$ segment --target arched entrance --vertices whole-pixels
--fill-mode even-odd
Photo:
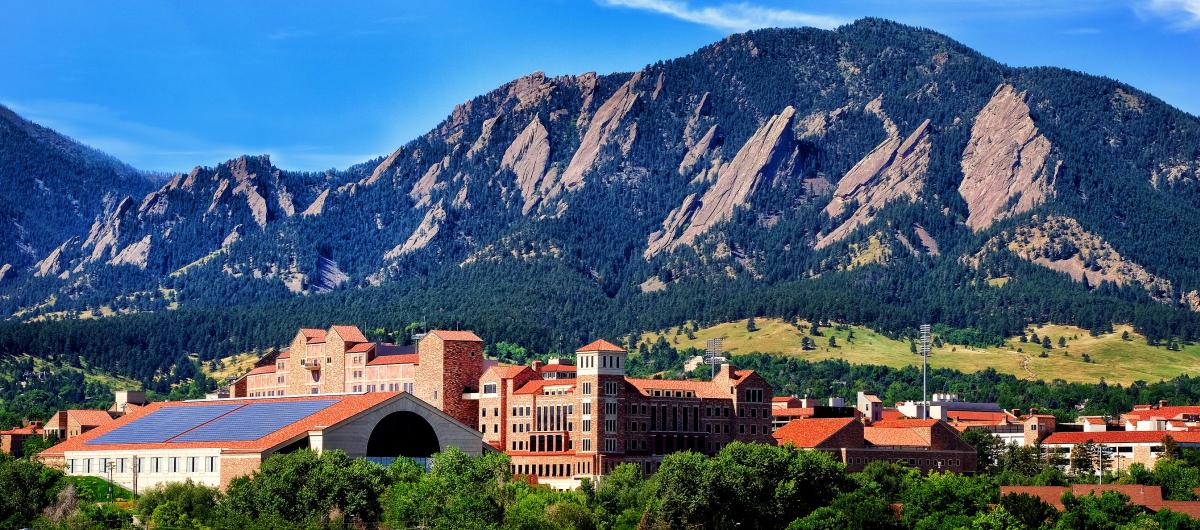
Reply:
[[[397,411],[386,416],[373,428],[367,443],[367,459],[383,464],[389,464],[398,457],[412,458],[423,464],[427,458],[440,450],[440,444],[436,433],[428,421],[418,413],[407,411]]]

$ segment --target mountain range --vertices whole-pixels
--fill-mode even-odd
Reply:
[[[110,330],[170,326],[168,334],[191,333],[170,322],[270,315],[271,324],[222,324],[179,347],[215,356],[218,349],[281,341],[295,324],[322,325],[334,320],[386,326],[423,319],[466,326],[535,347],[568,349],[582,338],[764,314],[857,322],[898,334],[928,320],[997,337],[1017,332],[1030,323],[1054,321],[1102,330],[1129,321],[1153,339],[1200,337],[1200,120],[1120,81],[1054,68],[1009,68],[933,31],[865,18],[835,30],[769,29],[733,35],[684,57],[658,62],[635,72],[551,77],[535,72],[457,106],[437,127],[386,155],[342,170],[299,172],[276,168],[267,156],[246,156],[159,180],[2,109],[0,113],[0,184],[10,199],[0,221],[0,310],[10,323],[0,330],[0,343],[8,352],[36,347],[86,351],[94,328],[70,323],[115,314]],[[35,339],[30,323],[55,327],[63,338]]]

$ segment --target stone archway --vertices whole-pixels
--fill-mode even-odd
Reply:
[[[386,416],[375,425],[367,441],[366,456],[370,458],[393,458],[398,457],[421,458],[429,457],[440,450],[439,439],[432,425],[419,413],[408,411],[397,411]]]

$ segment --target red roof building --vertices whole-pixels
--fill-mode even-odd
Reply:
[[[975,473],[977,466],[977,451],[961,439],[959,432],[940,420],[882,420],[866,426],[860,418],[814,418],[794,420],[776,431],[773,436],[779,444],[828,452],[844,463],[849,471],[860,471],[871,461],[889,461],[927,471],[952,471],[960,473]]]
[[[332,326],[326,331],[301,329],[287,349],[287,356],[277,352],[262,358],[252,370],[233,384],[235,397],[319,396],[348,393],[407,392],[477,429],[486,444],[510,454],[514,472],[554,486],[574,487],[581,478],[597,478],[620,463],[631,462],[652,473],[667,453],[689,449],[711,454],[735,440],[771,443],[771,388],[758,373],[723,365],[712,381],[630,378],[625,375],[626,351],[601,338],[577,350],[575,365],[556,358],[547,363],[536,361],[529,367],[505,365],[483,358],[483,342],[473,332],[434,330],[422,337],[414,348],[368,342],[354,326]]]
[[[1037,497],[1060,511],[1064,509],[1062,498],[1068,491],[1077,497],[1100,494],[1110,491],[1118,492],[1127,496],[1130,504],[1141,506],[1153,511],[1159,511],[1165,509],[1186,514],[1195,518],[1200,518],[1200,501],[1169,501],[1162,498],[1161,486],[1106,484],[1077,484],[1069,487],[1051,486],[1001,486],[1000,491],[1001,496],[1013,494],[1025,494]]]
[[[265,457],[304,448],[345,450],[350,456],[372,458],[384,464],[398,457],[425,458],[447,446],[455,446],[470,454],[480,454],[484,446],[477,431],[408,393],[369,393],[266,398],[223,399],[151,403],[122,417],[60,443],[40,453],[38,458],[48,465],[61,466],[69,475],[107,477],[136,493],[161,483],[191,480],[204,485],[226,487],[233,478],[254,472]]]
[[[0,453],[7,454],[16,457],[24,456],[23,451],[24,443],[30,438],[43,436],[43,430],[41,422],[33,422],[22,427],[0,431]]]

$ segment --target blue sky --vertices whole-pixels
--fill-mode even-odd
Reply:
[[[347,165],[387,153],[437,124],[459,103],[517,77],[540,69],[550,75],[634,70],[657,60],[680,56],[731,33],[759,27],[804,25],[829,28],[866,16],[878,16],[937,30],[1007,64],[1021,66],[1056,65],[1116,78],[1143,89],[1190,113],[1200,113],[1200,0],[919,0],[911,1],[654,0],[347,2],[142,1],[14,2],[5,5],[5,30],[0,33],[0,101],[27,117],[108,152],[142,169],[173,172],[216,163],[242,153],[269,153],[281,168],[314,170]]]

